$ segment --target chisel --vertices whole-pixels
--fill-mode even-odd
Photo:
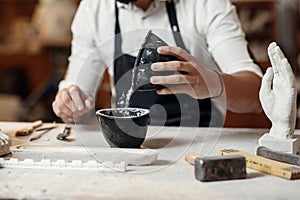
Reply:
[[[287,163],[289,164],[296,165],[300,166],[300,156],[298,155],[287,153],[276,151],[274,151],[270,149],[263,146],[259,146],[261,147],[258,147],[256,153],[258,156],[262,156],[262,157],[274,160],[281,162]]]
[[[259,156],[245,152],[240,151],[231,149],[225,149],[227,150],[222,150],[218,153],[221,155],[241,155],[245,157],[246,159],[246,164],[248,168],[251,168],[262,172],[281,177],[288,179],[299,179],[300,177],[300,168],[284,163],[276,161]]]
[[[14,133],[15,136],[26,136],[32,133],[34,130],[35,129],[43,124],[42,120],[37,120],[39,121],[32,122],[30,126],[29,124],[29,126],[16,131]]]
[[[55,128],[59,126],[57,125],[51,125],[53,126],[39,128],[35,130],[32,134],[29,139],[29,141],[31,141],[39,139],[41,136]]]

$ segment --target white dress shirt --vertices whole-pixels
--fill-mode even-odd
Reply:
[[[235,7],[231,4],[230,0],[175,0],[175,5],[179,28],[188,51],[205,67],[218,68],[225,73],[234,73],[240,71],[251,71],[262,77],[261,69],[253,61],[250,57],[247,48],[247,42],[236,13]],[[109,67],[109,73],[113,76],[114,46],[115,22],[115,7],[114,0],[82,0],[73,21],[72,28],[73,37],[72,44],[72,52],[69,58],[69,64],[65,79],[61,81],[60,88],[67,87],[72,84],[78,85],[86,94],[94,96],[96,92],[103,73],[106,67]],[[171,46],[175,46],[175,44],[166,10],[165,0],[154,0],[150,7],[145,11],[131,4],[127,4],[117,3],[119,11],[119,20],[122,37],[122,52],[136,56],[146,34],[150,30],[164,40]]]

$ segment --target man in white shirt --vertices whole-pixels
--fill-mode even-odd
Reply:
[[[130,106],[152,108],[151,105],[163,105],[153,108],[152,124],[204,126],[209,126],[212,119],[212,106],[210,102],[211,97],[215,103],[226,103],[227,110],[240,113],[261,111],[258,95],[262,73],[258,65],[254,63],[249,54],[246,41],[233,5],[229,0],[119,0],[115,1],[111,0],[82,0],[72,25],[73,39],[69,67],[64,80],[60,83],[59,90],[53,105],[54,112],[65,121],[73,122],[74,118],[81,117],[91,111],[95,103],[94,97],[101,77],[106,67],[109,67],[109,74],[115,77],[122,76],[119,69],[129,63],[131,64],[137,54],[137,50],[148,30],[156,30],[170,46],[157,49],[160,54],[173,55],[180,59],[180,61],[154,63],[151,70],[158,71],[171,70],[180,71],[180,74],[169,76],[157,76],[150,79],[153,84],[171,84],[171,87],[160,89],[150,94],[139,94]],[[215,61],[221,73],[207,64],[206,59],[210,60],[210,56]],[[198,99],[200,103],[196,110],[188,105],[194,99]],[[183,99],[189,99],[184,103],[173,103],[177,97],[181,98],[184,92]],[[200,110],[200,115],[195,118],[191,113],[196,113]],[[202,111],[209,113],[202,116]],[[209,53],[203,54],[203,49]],[[165,110],[165,116],[160,118]],[[114,79],[117,86],[118,80]],[[119,35],[119,39],[113,35]],[[195,122],[189,123],[190,119]]]

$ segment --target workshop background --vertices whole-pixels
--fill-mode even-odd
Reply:
[[[39,119],[50,122],[55,121],[60,121],[53,113],[51,105],[57,91],[58,81],[62,78],[67,67],[67,60],[70,53],[71,34],[70,29],[71,21],[81,0],[0,0],[0,121],[33,121]],[[249,42],[251,50],[264,71],[270,65],[267,55],[267,47],[271,41],[276,41],[283,50],[292,65],[296,77],[297,89],[300,94],[300,0],[231,0],[237,7],[238,13]],[[225,127],[258,127],[267,128],[271,126],[270,122],[263,113],[255,114],[239,114],[228,112],[226,116]],[[110,107],[110,88],[107,73],[99,90],[96,108]],[[300,127],[299,122],[296,127]]]

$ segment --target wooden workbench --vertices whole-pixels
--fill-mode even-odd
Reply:
[[[300,180],[291,181],[259,172],[247,168],[248,179],[204,183],[196,180],[194,176],[194,167],[184,162],[184,156],[189,152],[198,152],[202,155],[216,155],[219,150],[226,148],[237,149],[251,153],[255,152],[259,137],[267,131],[263,129],[249,129],[185,128],[163,127],[149,127],[147,139],[143,146],[159,150],[158,160],[151,166],[132,167],[126,172],[99,172],[20,169],[12,169],[4,168],[0,169],[0,198],[27,199],[239,199],[299,199],[300,193]],[[99,127],[97,124],[87,126],[79,125],[73,126],[72,142],[65,142],[54,139],[57,134],[57,130],[52,130],[34,143],[49,145],[79,145],[88,147],[97,146],[107,146]],[[14,130],[25,125],[24,123],[14,123],[0,122],[0,128],[10,136]],[[12,137],[14,145],[28,143],[28,138],[17,139]]]

